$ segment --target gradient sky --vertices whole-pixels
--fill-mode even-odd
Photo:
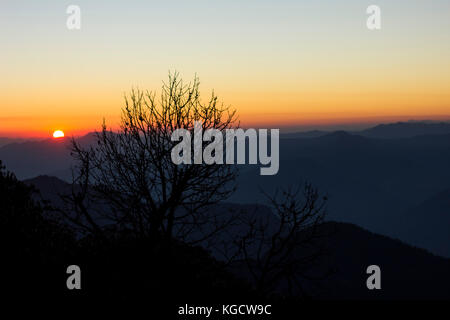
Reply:
[[[144,89],[159,89],[169,70],[178,70],[185,79],[191,79],[195,73],[200,77],[203,93],[208,94],[212,88],[225,103],[237,108],[244,125],[274,127],[301,125],[305,126],[417,119],[450,118],[450,0],[353,1],[348,0],[206,1],[142,1],[44,0],[38,1],[2,0],[0,4],[0,136],[48,136],[55,129],[63,129],[68,134],[79,134],[99,127],[104,116],[110,125],[117,124],[119,111],[123,104],[123,94],[134,86]],[[369,31],[366,27],[366,8],[372,4],[380,5],[382,12],[382,31]],[[82,28],[78,32],[66,29],[66,7],[72,4],[81,6]]]

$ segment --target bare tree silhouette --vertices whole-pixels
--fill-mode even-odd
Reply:
[[[85,149],[73,139],[72,154],[77,162],[73,176],[73,193],[64,199],[70,207],[63,211],[67,218],[82,231],[105,236],[102,224],[110,224],[118,228],[130,230],[135,237],[158,237],[187,239],[192,231],[204,223],[211,223],[212,216],[202,217],[202,209],[227,198],[234,190],[234,182],[237,172],[235,166],[220,164],[189,164],[175,165],[171,158],[171,151],[175,143],[170,138],[175,129],[186,129],[193,133],[195,121],[201,122],[204,130],[214,128],[221,131],[239,126],[233,109],[219,103],[214,91],[207,103],[201,102],[198,78],[185,85],[177,73],[169,74],[169,81],[163,84],[159,100],[154,92],[134,90],[126,97],[119,130],[115,132],[108,130],[104,123],[101,132],[96,132],[96,144]],[[214,233],[223,226],[216,225],[214,229],[208,228],[197,241]]]
[[[323,252],[314,246],[319,235],[317,231],[324,218],[326,198],[320,196],[318,191],[310,183],[296,189],[290,189],[268,197],[272,211],[265,215],[259,214],[257,205],[254,213],[221,204],[235,189],[237,166],[221,164],[176,164],[172,161],[171,152],[176,143],[172,141],[172,133],[178,129],[186,129],[193,135],[195,123],[201,121],[203,130],[214,128],[222,132],[239,127],[234,111],[218,103],[218,98],[213,94],[205,104],[200,100],[199,81],[196,77],[192,83],[184,84],[176,72],[169,75],[169,81],[163,84],[160,98],[156,99],[156,93],[133,90],[125,99],[120,129],[116,131],[108,130],[105,123],[95,137],[96,143],[90,146],[82,146],[74,139],[72,143],[72,154],[77,164],[73,171],[72,193],[68,195],[62,195],[66,207],[59,210],[72,225],[92,239],[98,238],[118,241],[130,237],[161,247],[159,253],[176,249],[175,241],[187,245],[198,244],[209,250],[225,269],[237,263],[244,267],[254,285],[254,290],[264,296],[274,293],[283,282],[287,284],[291,293],[293,285],[301,287],[298,277],[307,275],[305,271]],[[191,148],[191,157],[195,156],[196,148]]]
[[[319,240],[327,235],[320,228],[325,219],[327,197],[320,195],[317,189],[308,182],[297,186],[279,190],[273,195],[265,195],[276,218],[259,215],[256,211],[253,215],[240,216],[240,222],[247,230],[234,239],[239,249],[239,256],[244,263],[257,292],[264,296],[277,291],[281,285],[285,285],[289,293],[294,295],[294,290],[297,289],[295,295],[308,293],[304,291],[300,278],[307,278],[313,280],[309,272],[316,261],[325,254],[326,248],[322,246]],[[326,271],[317,278],[322,278],[328,275]]]

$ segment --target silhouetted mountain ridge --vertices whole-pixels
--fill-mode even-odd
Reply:
[[[444,122],[433,123],[427,122],[396,122],[398,123],[385,124],[381,124],[374,127],[359,132],[359,134],[367,137],[378,138],[392,139],[401,138],[408,138],[416,136],[427,135],[439,135],[450,134],[450,123]]]
[[[60,172],[62,176],[66,179],[70,177],[70,168],[73,160],[70,154],[70,150],[71,138],[68,137],[60,139],[48,139],[36,141],[30,141],[11,143],[0,148],[0,160],[20,179],[25,179],[44,174],[49,175]],[[94,134],[91,133],[77,139],[81,145],[86,146],[95,142]]]
[[[435,256],[425,250],[413,247],[397,240],[370,232],[353,224],[330,222],[322,227],[328,229],[331,236],[327,240],[329,244],[329,256],[324,258],[322,263],[336,269],[336,273],[323,281],[324,298],[343,299],[441,299],[450,297],[450,260]],[[381,290],[367,290],[365,279],[367,279],[366,268],[371,265],[378,265],[381,270]]]
[[[276,176],[259,176],[258,168],[249,166],[239,177],[238,190],[232,197],[232,201],[243,203],[257,202],[261,196],[259,192],[261,188],[270,194],[279,186],[295,185],[300,180],[308,180],[329,196],[329,218],[336,221],[351,222],[375,232],[400,238],[406,241],[405,234],[397,232],[397,218],[407,209],[416,206],[437,193],[450,187],[450,135],[429,135],[398,139],[387,139],[369,138],[343,132],[337,132],[314,138],[282,139],[280,143],[280,170]],[[437,253],[443,246],[441,242],[429,242],[425,248]],[[439,228],[436,232],[449,233]]]
[[[450,122],[424,121],[409,121],[407,122],[400,122],[385,124],[380,124],[370,128],[356,131],[354,130],[345,130],[345,132],[370,138],[389,139],[409,138],[424,135],[441,135],[450,134]],[[281,134],[281,138],[291,139],[300,138],[315,138],[331,134],[338,131],[314,130],[309,131],[305,131],[286,133]]]

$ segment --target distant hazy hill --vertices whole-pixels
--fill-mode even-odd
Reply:
[[[25,179],[44,174],[57,176],[66,180],[70,179],[70,168],[72,161],[69,152],[69,138],[59,140],[51,139],[23,142],[20,140],[0,138],[0,158],[10,170],[14,171],[20,179]],[[401,122],[392,124],[383,124],[367,130],[352,133],[351,137],[343,131],[331,133],[324,131],[313,131],[283,134],[281,135],[282,140],[292,140],[299,141],[300,145],[305,143],[297,139],[310,139],[314,143],[321,142],[316,138],[333,139],[341,139],[336,141],[338,148],[341,140],[344,144],[346,139],[358,139],[353,136],[363,136],[369,138],[405,138],[409,137],[439,135],[450,134],[450,123],[406,122]],[[92,133],[80,138],[81,144],[90,144],[95,141]],[[424,143],[432,143],[432,140],[425,138]]]
[[[280,143],[280,170],[276,176],[260,176],[258,167],[248,166],[239,177],[238,190],[232,197],[232,201],[244,203],[257,202],[261,200],[260,188],[271,194],[277,187],[294,185],[302,180],[308,180],[329,196],[328,212],[331,220],[354,223],[375,232],[398,237],[406,241],[405,234],[397,234],[397,218],[409,208],[414,207],[437,193],[450,187],[450,135],[429,135],[403,139],[375,139],[349,134],[345,132],[337,132],[316,138],[283,139]],[[433,251],[442,245],[438,242],[429,242],[425,248]]]
[[[64,178],[68,178],[70,174],[70,167],[72,163],[72,158],[70,155],[70,138],[64,138],[62,139],[50,139],[35,141],[18,142],[8,144],[0,148],[0,158],[10,171],[13,171],[19,179],[25,179],[41,175],[57,175]],[[79,141],[82,145],[87,145],[93,143],[94,139],[92,133],[80,138]]]
[[[405,138],[423,135],[437,135],[450,134],[450,123],[440,122],[441,123],[418,122],[397,122],[399,123],[385,124],[381,124],[372,128],[355,133],[368,137],[377,138],[384,138],[388,139],[399,138]]]
[[[313,130],[311,131],[297,132],[289,133],[285,133],[281,135],[281,137],[282,139],[287,138],[287,139],[298,138],[314,138],[322,136],[327,134],[331,132],[317,130]]]
[[[47,174],[70,166],[71,160],[66,139],[57,140],[53,139],[46,139],[48,140],[8,144],[0,149],[0,158],[7,167],[7,168],[15,173],[19,179],[35,176],[38,174]]]
[[[373,138],[389,139],[408,138],[424,135],[441,135],[450,134],[450,122],[420,121],[411,121],[409,122],[401,122],[386,124],[381,124],[365,130],[357,131],[348,131],[349,133],[366,137]],[[312,130],[314,131],[295,132],[282,134],[280,138],[317,138],[332,133],[332,131],[328,131]]]
[[[12,138],[0,137],[0,147],[4,146],[8,144],[15,143],[19,143],[24,142],[28,140],[29,141],[35,141],[40,139],[32,139],[16,138]]]
[[[407,210],[400,216],[397,228],[399,237],[412,244],[420,247],[429,248],[433,253],[444,256],[450,257],[450,188],[429,198],[414,208]]]

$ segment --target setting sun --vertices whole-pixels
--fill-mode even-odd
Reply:
[[[54,130],[53,137],[54,138],[63,138],[64,136],[64,132],[60,130],[56,130],[55,132]]]

